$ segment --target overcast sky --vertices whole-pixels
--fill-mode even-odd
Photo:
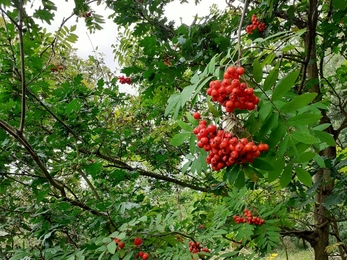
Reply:
[[[77,50],[78,55],[83,58],[86,58],[90,55],[94,55],[93,48],[98,47],[98,51],[103,53],[106,55],[105,60],[106,63],[112,71],[119,72],[120,68],[118,68],[117,64],[113,59],[112,44],[116,43],[117,27],[112,21],[106,21],[106,23],[102,25],[104,29],[100,31],[96,31],[94,34],[90,34],[85,25],[83,19],[80,18],[75,32],[79,37],[78,42],[73,45]],[[175,1],[167,6],[165,13],[169,20],[174,20],[176,24],[180,24],[182,18],[182,22],[190,25],[197,13],[200,17],[209,14],[210,7],[213,4],[217,4],[220,9],[226,8],[226,4],[224,0],[204,0],[196,7],[193,0],[189,0],[189,4],[180,4],[179,1]],[[55,18],[51,25],[46,25],[48,30],[52,32],[58,29],[63,19],[70,15],[74,6],[74,1],[66,1],[60,0],[55,2],[58,8]],[[95,4],[92,8],[97,13],[102,15],[106,18],[111,12],[102,6],[98,6]],[[74,17],[66,23],[68,27],[76,23],[76,18]]]

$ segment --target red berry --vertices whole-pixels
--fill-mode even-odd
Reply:
[[[199,112],[195,112],[193,115],[193,117],[197,120],[199,120],[201,116]]]
[[[141,238],[135,238],[134,241],[134,245],[138,246],[142,244],[143,242]]]
[[[125,247],[125,243],[121,241],[118,243],[118,247],[121,249],[123,249]]]
[[[149,258],[149,254],[148,253],[144,253],[142,256],[142,258],[143,260],[147,260]]]
[[[244,68],[242,67],[238,67],[236,70],[237,74],[242,75],[244,74]]]

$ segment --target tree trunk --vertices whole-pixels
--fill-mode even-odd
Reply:
[[[332,192],[334,186],[334,182],[331,178],[331,173],[329,169],[319,169],[314,176],[314,183],[321,183],[315,196],[314,215],[314,222],[315,226],[314,235],[315,235],[313,240],[309,241],[314,250],[315,256],[315,260],[328,260],[328,253],[326,252],[326,248],[329,244],[329,227],[330,225],[328,217],[328,210],[323,206],[327,198]],[[304,39],[305,47],[307,55],[305,75],[307,75],[307,80],[315,80],[319,79],[319,73],[317,63],[316,40],[316,29],[318,17],[318,0],[309,0],[309,5],[307,29]],[[326,158],[336,158],[336,147],[328,147],[321,151],[320,155]],[[320,86],[318,83],[311,86],[310,91],[318,93],[317,98],[320,99]],[[330,123],[330,120],[324,111],[322,111],[322,116],[321,123]],[[332,134],[334,130],[331,126],[326,131]]]

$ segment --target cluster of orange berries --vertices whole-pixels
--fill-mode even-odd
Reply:
[[[235,164],[241,164],[252,163],[254,159],[260,156],[260,153],[268,150],[270,146],[261,143],[258,145],[244,137],[240,139],[230,133],[223,130],[217,130],[216,126],[212,124],[206,126],[207,122],[204,120],[200,120],[199,125],[192,131],[196,134],[198,141],[197,146],[210,153],[206,158],[206,162],[211,165],[213,170],[218,171],[228,166],[231,166]],[[201,118],[199,113],[199,117],[197,111],[194,115],[195,119]]]
[[[251,212],[247,209],[244,210],[244,216],[246,217],[236,216],[237,215],[233,216],[233,217],[237,224],[241,223],[245,223],[247,222],[248,224],[263,225],[265,222],[265,220],[259,217],[253,216]]]
[[[236,109],[249,110],[254,110],[259,102],[259,98],[254,95],[254,88],[248,87],[246,83],[240,80],[240,76],[244,74],[244,68],[231,66],[225,72],[222,81],[218,80],[211,81],[209,84],[209,87],[207,91],[207,95],[211,96],[213,101],[220,103],[225,108],[226,112],[231,113]]]
[[[208,253],[211,251],[206,247],[202,247],[200,243],[201,242],[196,242],[190,241],[189,244],[189,249],[191,253],[196,254],[200,252],[204,252]],[[192,259],[194,259],[193,257]]]
[[[246,32],[249,34],[251,34],[258,29],[260,33],[261,32],[264,32],[266,28],[265,23],[261,23],[258,19],[254,13],[252,16],[252,24],[251,24],[246,27]]]
[[[122,76],[119,76],[117,77],[119,82],[122,84],[131,84],[132,83],[131,78]]]

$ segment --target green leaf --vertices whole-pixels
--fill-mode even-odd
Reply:
[[[288,45],[283,48],[282,47],[282,52],[285,53],[291,50],[293,50],[297,47],[294,45],[290,45],[292,44]]]
[[[276,82],[278,78],[279,72],[278,68],[276,67],[272,69],[267,77],[266,77],[263,88],[264,91],[270,90]]]
[[[254,168],[267,171],[273,171],[274,169],[269,163],[259,158],[255,158],[254,161],[254,163],[252,165]]]
[[[227,257],[231,257],[236,255],[240,252],[236,251],[231,251],[233,252],[224,253],[221,255],[219,256],[224,258]],[[235,259],[234,257],[233,259]]]
[[[208,72],[209,74],[213,74],[215,70],[215,68],[216,54],[211,60],[208,65]]]
[[[286,187],[290,182],[292,177],[292,164],[288,164],[286,168],[284,170],[280,178],[280,184],[282,188]]]
[[[241,169],[239,165],[233,165],[235,166],[227,167],[226,170],[227,179],[230,185],[234,184],[234,183],[238,176],[241,170]]]
[[[311,173],[309,173],[303,169],[299,167],[295,167],[296,174],[298,178],[301,182],[307,186],[311,186],[312,184],[312,178],[310,174]]]
[[[245,176],[253,182],[256,182],[258,180],[258,176],[254,169],[250,165],[246,164],[243,168],[243,173],[244,171]]]
[[[298,163],[303,163],[311,161],[315,156],[316,155],[315,153],[311,151],[306,151],[308,152],[301,153],[300,152],[299,157],[296,158]]]
[[[326,166],[325,162],[322,157],[318,154],[316,154],[314,158],[317,163],[319,166],[319,167],[324,168],[326,168]]]
[[[343,11],[344,10],[347,8],[347,2],[344,0],[334,0],[332,1],[334,9],[339,9]]]
[[[268,143],[269,147],[276,147],[278,143],[281,139],[282,140],[286,133],[286,128],[282,121],[280,121],[278,125],[275,129],[273,129],[269,137],[266,142]]]
[[[198,74],[199,73],[195,73],[191,79],[191,81],[189,81],[193,84],[197,84],[200,80],[200,78]]]
[[[133,255],[133,251],[129,252],[123,259],[124,260],[130,260]]]
[[[272,103],[268,101],[263,101],[260,107],[259,112],[259,117],[260,123],[263,123],[265,120],[269,115],[272,110]]]
[[[300,142],[308,144],[315,144],[319,143],[319,140],[315,137],[309,133],[303,132],[294,131],[289,134],[294,138],[294,139]]]
[[[191,135],[189,142],[189,149],[191,154],[195,154],[195,152],[197,148],[196,143],[195,143],[197,139],[195,135]]]
[[[262,81],[262,67],[259,61],[257,60],[255,60],[253,64],[253,76],[256,82],[259,83]]]
[[[70,34],[67,38],[66,36],[66,40],[69,42],[73,43],[77,42],[78,38],[79,37],[75,34]]]
[[[317,93],[305,93],[303,94],[293,98],[292,100],[284,105],[280,108],[281,113],[287,113],[295,111],[307,105],[314,100],[314,99],[317,95]]]
[[[167,116],[175,106],[180,100],[180,94],[173,94],[168,100],[168,104],[165,110],[165,116]]]
[[[101,172],[102,168],[102,163],[92,163],[83,167],[88,175],[90,175],[94,177],[96,177],[99,172]]]
[[[189,125],[181,120],[180,120],[177,122],[178,124],[182,129],[186,131],[191,132],[193,131],[193,127]]]
[[[176,119],[177,119],[179,114],[180,108],[181,108],[179,103],[177,103],[175,108],[173,118]]]
[[[222,111],[217,109],[213,104],[212,102],[208,101],[207,102],[209,111],[214,115],[212,116],[219,117],[222,115]]]
[[[51,24],[50,21],[53,20],[54,16],[54,13],[52,13],[47,10],[41,9],[41,8],[37,10],[36,10],[33,15],[33,17],[40,19],[42,21],[46,21],[49,25]]]
[[[327,145],[331,146],[335,146],[336,145],[334,137],[330,134],[324,131],[314,130],[315,135],[323,142],[325,142]]]
[[[245,176],[243,171],[240,171],[236,179],[234,184],[236,188],[242,189],[240,188],[244,187],[245,183]]]
[[[323,115],[317,114],[299,114],[301,115],[297,115],[290,118],[286,121],[287,125],[294,126],[299,126],[315,124],[315,123],[319,122],[319,121],[322,116]]]
[[[290,73],[285,77],[280,80],[276,86],[272,95],[272,100],[275,100],[282,99],[287,92],[293,87],[300,72],[301,71],[297,70]]]
[[[67,114],[76,113],[81,110],[82,104],[81,100],[77,98],[77,99],[72,100],[70,103],[66,105],[65,112]]]
[[[201,89],[205,87],[208,82],[213,78],[213,76],[209,76],[209,77],[204,78],[204,80],[202,80],[199,84],[198,82],[198,87],[197,87],[194,95],[194,99],[198,94],[199,92],[200,94]]]
[[[192,95],[194,91],[196,86],[195,85],[191,85],[189,86],[184,88],[180,96],[181,106],[181,107],[185,107],[184,106],[187,101]]]
[[[285,162],[284,158],[282,157],[278,157],[276,160],[276,157],[273,163],[272,163],[274,170],[269,172],[268,173],[268,182],[271,182],[277,179],[280,175],[284,168]]]
[[[277,127],[278,123],[278,115],[277,113],[273,113],[265,122],[258,133],[257,132],[256,137],[260,140],[262,140],[265,135],[268,134],[270,130]]]
[[[170,144],[174,146],[179,146],[181,145],[190,138],[191,134],[192,133],[179,133],[177,134],[171,139]]]
[[[108,244],[107,245],[107,249],[110,254],[115,254],[115,253],[117,246],[115,242],[113,241],[112,241]]]

